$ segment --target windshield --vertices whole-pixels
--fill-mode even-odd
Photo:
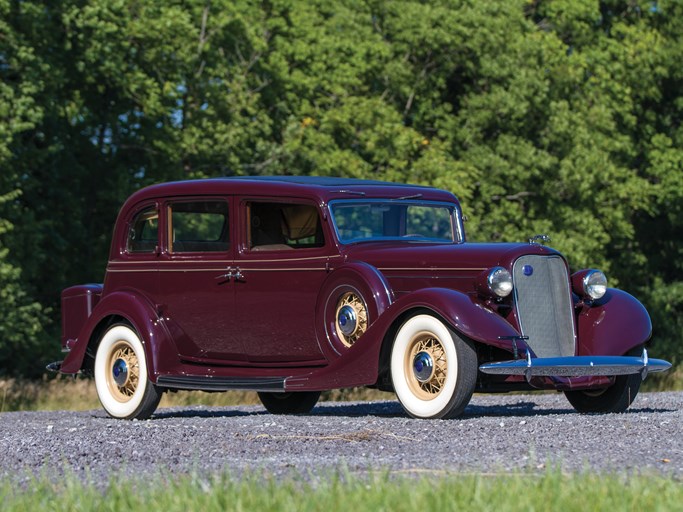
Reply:
[[[339,240],[343,243],[351,243],[363,241],[394,240],[401,239],[413,241],[451,243],[457,240],[456,233],[455,205],[435,202],[390,200],[359,200],[347,201],[331,201],[330,208],[334,224]]]

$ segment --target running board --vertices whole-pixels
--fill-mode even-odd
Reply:
[[[259,378],[236,378],[190,375],[180,376],[172,376],[164,375],[157,378],[156,385],[161,387],[188,390],[218,391],[243,390],[273,392],[285,392],[284,385],[285,378],[281,377]]]
[[[640,374],[643,381],[649,373],[666,371],[671,367],[671,363],[660,359],[649,359],[645,349],[641,357],[625,356],[582,356],[547,358],[532,358],[527,351],[527,359],[521,359],[483,364],[479,368],[482,373],[504,375],[524,375],[528,381],[533,377],[571,377],[594,376],[610,376]]]

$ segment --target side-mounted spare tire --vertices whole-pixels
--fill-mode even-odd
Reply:
[[[322,285],[317,301],[316,326],[321,342],[321,347],[329,359],[335,359],[353,347],[371,325],[392,302],[393,297],[386,281],[377,269],[363,262],[351,262],[332,272]]]

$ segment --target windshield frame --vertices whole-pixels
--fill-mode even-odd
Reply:
[[[359,198],[349,199],[337,199],[331,200],[328,204],[328,211],[332,226],[338,243],[342,245],[351,245],[360,243],[383,242],[397,242],[450,245],[463,243],[465,239],[463,221],[460,205],[456,202],[439,201],[418,199],[374,198]],[[370,203],[385,203],[391,205],[396,205],[417,206],[446,208],[450,210],[451,225],[453,240],[443,240],[412,238],[387,236],[366,238],[359,238],[348,240],[343,238],[340,233],[337,224],[337,220],[334,213],[334,206],[341,204],[367,204]]]

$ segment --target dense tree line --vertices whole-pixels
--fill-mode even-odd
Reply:
[[[0,374],[36,374],[58,345],[60,290],[68,285],[102,280],[114,218],[123,200],[137,188],[159,181],[237,174],[313,174],[382,179],[434,185],[453,191],[463,202],[470,240],[521,241],[537,233],[548,233],[574,268],[593,266],[605,269],[612,282],[639,296],[648,305],[654,320],[658,356],[682,359],[683,233],[683,1],[516,0],[478,1],[287,0],[255,1],[207,0],[63,0],[56,2],[0,0]]]

